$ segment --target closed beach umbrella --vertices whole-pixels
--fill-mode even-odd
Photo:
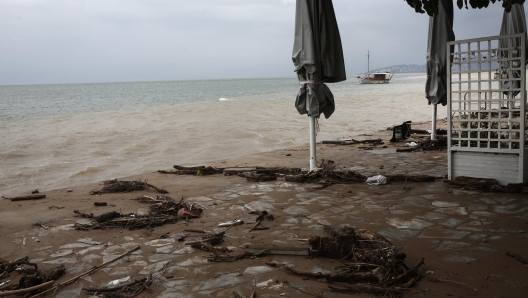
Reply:
[[[427,72],[427,78],[425,91],[429,104],[433,104],[432,130],[431,139],[435,139],[436,133],[436,126],[437,104],[441,104],[445,106],[447,103],[447,67],[450,67],[451,62],[447,57],[448,55],[446,46],[447,42],[455,40],[455,35],[453,31],[453,23],[454,17],[453,4],[452,0],[440,0],[438,4],[438,12],[431,17],[429,21],[429,28],[426,66]]]
[[[333,7],[332,0],[296,0],[295,36],[292,57],[300,85],[295,104],[297,110],[301,115],[308,114],[310,121],[310,171],[316,167],[315,141],[315,122],[322,114],[328,119],[335,110],[334,98],[330,90],[324,83],[332,83],[346,80],[346,76],[341,41]]]
[[[505,10],[503,14],[502,24],[501,26],[500,35],[507,35],[521,33],[525,33],[526,37],[526,22],[524,6],[517,4],[513,4],[509,13]],[[519,37],[514,39],[500,39],[499,44],[501,48],[521,48],[521,41]],[[507,89],[516,89],[520,88],[520,81],[506,81],[502,83],[502,88]],[[515,71],[511,74],[515,78],[520,78],[520,71]],[[506,58],[509,54],[507,50],[505,50],[500,53],[502,57]],[[502,62],[501,67],[509,68],[508,62]],[[515,96],[520,92],[519,91],[515,91],[510,95]],[[512,54],[521,56],[520,50]],[[525,48],[525,53],[528,53],[527,49]],[[526,66],[526,61],[522,64]],[[508,94],[510,92],[504,92]]]

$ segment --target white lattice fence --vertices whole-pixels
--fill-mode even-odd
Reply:
[[[487,178],[493,178],[502,184],[528,182],[524,174],[526,150],[526,64],[525,43],[524,33],[515,35],[500,36],[450,42],[447,46],[452,59],[452,66],[447,75],[449,128],[448,151],[448,175],[450,179],[460,176]]]

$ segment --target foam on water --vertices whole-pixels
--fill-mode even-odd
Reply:
[[[170,168],[175,164],[190,165],[307,144],[309,124],[306,115],[299,115],[294,106],[298,85],[297,78],[121,83],[54,85],[0,86],[0,190],[0,194],[21,194],[34,189],[45,190],[67,187]],[[328,85],[335,95],[336,111],[329,119],[320,118],[318,140],[349,137],[384,129],[408,120],[417,121],[430,121],[431,109],[424,97],[425,74],[399,74],[388,85],[357,85],[354,79],[341,83]],[[439,107],[439,119],[446,117],[445,108]]]

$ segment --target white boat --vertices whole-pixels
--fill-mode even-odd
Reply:
[[[368,71],[366,75],[364,76],[358,76],[358,84],[384,84],[388,83],[392,79],[393,73],[387,72],[382,72],[370,73],[370,59],[369,50],[368,53]]]

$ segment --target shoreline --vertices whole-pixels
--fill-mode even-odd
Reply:
[[[297,297],[304,294],[297,289],[313,294],[324,291],[328,297],[348,297],[352,294],[331,293],[327,283],[303,278],[265,264],[269,261],[286,263],[301,271],[330,272],[341,264],[338,260],[321,257],[271,255],[231,262],[207,262],[210,253],[192,248],[184,242],[197,240],[198,236],[186,230],[200,230],[216,233],[227,230],[217,225],[238,218],[242,219],[244,224],[229,228],[221,245],[233,249],[232,255],[241,254],[247,246],[306,247],[306,240],[314,235],[325,235],[323,225],[335,227],[351,226],[372,231],[386,238],[405,255],[409,267],[425,256],[425,264],[418,270],[423,278],[415,286],[404,292],[403,296],[445,297],[446,293],[459,297],[521,297],[527,291],[526,266],[505,253],[511,252],[527,258],[524,248],[527,244],[528,204],[524,194],[507,194],[487,193],[450,186],[439,179],[433,182],[394,182],[380,186],[372,186],[365,183],[336,184],[323,188],[319,185],[287,182],[282,178],[267,182],[248,182],[243,177],[222,175],[196,176],[165,174],[155,172],[126,177],[118,180],[141,180],[167,190],[173,199],[201,205],[205,208],[200,217],[145,229],[109,228],[102,230],[74,230],[71,225],[92,221],[73,212],[98,215],[108,212],[147,214],[149,206],[133,199],[143,196],[155,197],[161,195],[151,189],[126,193],[109,193],[90,196],[90,191],[102,188],[101,182],[59,189],[44,192],[46,199],[14,202],[4,199],[0,205],[0,232],[3,244],[0,248],[0,257],[11,260],[26,256],[44,268],[63,262],[67,269],[61,282],[136,246],[141,250],[60,290],[55,297],[83,297],[81,287],[96,287],[105,282],[127,276],[134,280],[154,273],[154,286],[137,297],[231,297],[234,290],[248,296],[252,290],[259,296],[282,297]],[[370,150],[360,149],[358,145],[317,145],[318,159],[332,159],[338,166],[364,174],[419,174],[443,177],[447,166],[446,151],[396,152],[406,142],[388,143],[393,132],[381,130],[360,138],[382,138],[385,144]],[[297,167],[308,164],[308,149],[299,147],[210,162],[202,165],[217,167],[246,166],[266,166]],[[262,223],[266,230],[250,231],[256,220],[249,210],[265,210],[275,217]],[[428,122],[412,127],[427,129]],[[94,202],[106,202],[109,206],[95,206]],[[14,274],[9,278],[16,282],[18,275]],[[367,293],[358,297],[371,297]],[[185,241],[178,241],[184,235]]]

